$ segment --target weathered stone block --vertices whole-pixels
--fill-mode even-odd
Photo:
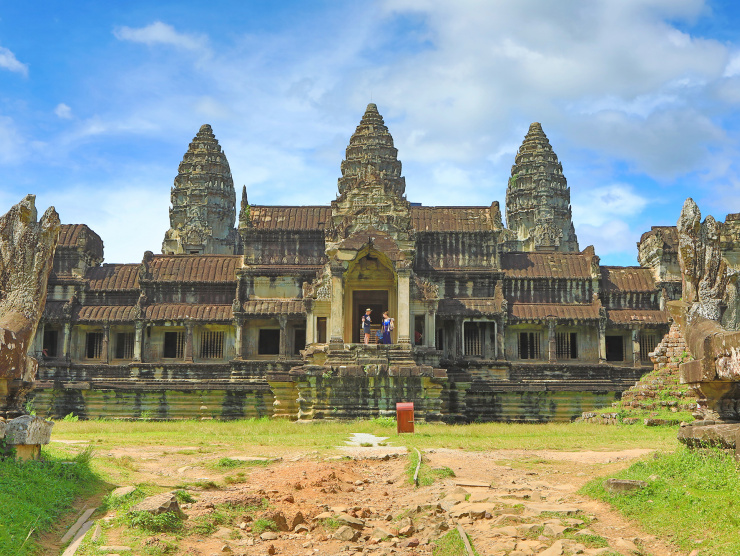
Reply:
[[[604,486],[605,490],[611,493],[617,493],[630,492],[644,488],[648,485],[645,481],[635,480],[627,480],[610,478],[605,481]]]
[[[132,511],[142,511],[157,515],[168,512],[174,513],[182,518],[186,517],[180,508],[177,500],[174,494],[170,493],[164,493],[148,497],[132,508]]]
[[[5,433],[6,443],[13,445],[44,445],[49,443],[52,428],[54,423],[36,416],[25,415],[8,421]]]

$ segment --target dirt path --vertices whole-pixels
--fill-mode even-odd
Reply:
[[[615,452],[569,452],[506,450],[486,452],[440,449],[426,451],[425,460],[432,467],[450,467],[456,476],[438,480],[433,485],[416,489],[407,482],[405,449],[396,447],[350,448],[340,450],[347,455],[325,459],[311,452],[286,452],[275,462],[251,461],[232,469],[221,470],[214,464],[222,458],[239,458],[249,456],[223,449],[203,455],[196,447],[156,447],[114,450],[104,456],[127,466],[116,481],[123,485],[149,483],[164,491],[186,486],[197,501],[181,505],[188,516],[186,527],[191,533],[178,538],[171,534],[145,534],[136,538],[124,527],[110,526],[103,527],[103,544],[133,547],[132,555],[143,554],[145,549],[175,547],[170,553],[209,556],[217,554],[251,555],[328,556],[352,554],[387,555],[430,555],[434,541],[459,524],[470,535],[479,554],[502,556],[559,555],[579,552],[587,555],[610,554],[631,554],[636,542],[644,555],[675,556],[681,553],[645,534],[604,505],[575,494],[590,479],[612,473],[651,452],[647,450],[627,450]],[[272,533],[257,530],[260,518],[273,520],[283,530]],[[47,554],[59,554],[50,538],[46,540]],[[594,536],[609,544],[607,549],[594,545]],[[210,524],[194,534],[191,530],[197,525]],[[220,486],[201,491],[210,482]],[[585,528],[585,538],[576,534]]]

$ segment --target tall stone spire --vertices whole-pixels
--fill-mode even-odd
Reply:
[[[338,181],[339,195],[344,195],[348,190],[356,186],[370,175],[375,175],[381,179],[389,191],[401,197],[405,192],[405,179],[401,175],[401,163],[397,157],[398,152],[393,143],[393,139],[374,103],[370,103],[349,142],[346,152],[346,157],[341,166],[342,177]]]
[[[237,250],[237,234],[235,229],[236,203],[234,186],[228,161],[212,131],[211,126],[206,124],[202,126],[190,145],[181,162],[171,191],[170,228],[165,235],[162,248],[163,254],[235,254]]]
[[[507,225],[516,238],[517,250],[526,251],[547,251],[578,252],[578,242],[572,222],[570,202],[570,191],[560,163],[539,123],[535,122],[531,124],[528,132],[516,156],[507,188],[506,203],[506,215]]]
[[[405,198],[405,178],[401,176],[401,163],[397,157],[398,150],[393,146],[393,140],[375,104],[371,103],[367,107],[360,123],[351,137],[346,152],[346,157],[341,164],[342,177],[338,179],[339,196],[332,204],[332,223],[325,230],[327,249],[331,249],[334,244],[361,230],[374,229],[387,234],[394,238],[407,240],[410,236],[410,205]]]

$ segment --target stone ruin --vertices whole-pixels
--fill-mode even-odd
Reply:
[[[32,389],[38,367],[37,359],[28,354],[44,309],[48,279],[60,230],[60,219],[54,208],[50,206],[38,222],[34,195],[27,195],[22,201],[11,208],[0,220],[0,457],[10,447],[14,447],[18,457],[25,459],[39,457],[40,445],[48,443],[53,423],[27,414],[24,408],[25,395]]]
[[[682,300],[668,302],[669,311],[685,336],[687,347],[694,359],[679,364],[680,381],[689,385],[697,397],[696,421],[689,425],[681,426],[678,439],[689,445],[713,444],[730,448],[737,447],[736,437],[740,432],[740,331],[731,330],[722,324],[722,318],[729,305],[735,304],[735,296],[728,295],[734,291],[737,274],[735,270],[731,270],[723,258],[721,246],[722,226],[710,215],[702,223],[700,209],[690,197],[684,204],[677,226],[679,245],[679,262],[682,274]]]

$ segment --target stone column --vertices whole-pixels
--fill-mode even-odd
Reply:
[[[70,361],[70,354],[71,332],[71,322],[65,322],[64,325],[63,343],[62,348],[62,356],[66,361]]]
[[[344,293],[343,276],[332,267],[332,274],[331,279],[332,289],[330,323],[330,344],[344,344]]]
[[[193,362],[193,323],[190,321],[186,321],[185,325],[186,331],[185,354],[185,362]]]
[[[243,321],[244,321],[242,317],[236,317],[233,322],[235,329],[235,360],[243,360]]]
[[[556,342],[556,320],[551,318],[547,320],[548,328],[548,360],[550,363],[554,363],[557,361]]]
[[[105,323],[103,327],[102,353],[102,362],[106,364],[110,362],[110,323]]]
[[[599,358],[599,363],[606,363],[606,321],[600,319],[598,327]]]
[[[496,359],[499,360],[506,359],[505,348],[505,317],[501,316],[496,323],[496,335],[497,339],[496,354]]]
[[[43,354],[43,340],[44,334],[45,324],[42,319],[38,324],[36,333],[33,344],[34,357],[41,361],[46,357]]]
[[[641,355],[639,337],[639,329],[634,328],[631,335],[632,339],[633,353],[633,366],[638,368],[641,364]]]
[[[134,351],[133,361],[138,362],[143,361],[142,355],[143,349],[143,335],[144,325],[143,321],[137,320],[135,323]]]
[[[312,344],[316,342],[316,318],[313,312],[313,300],[308,299],[305,301],[306,305],[307,314],[306,319],[306,344],[308,345]]]
[[[287,317],[284,315],[279,315],[278,319],[280,327],[279,346],[279,359],[286,359],[288,355],[288,349],[287,326]]]
[[[426,347],[433,348],[435,347],[436,326],[436,311],[430,307],[425,313],[424,335],[422,344]]]
[[[398,292],[396,328],[396,343],[408,346],[411,344],[410,337],[411,330],[410,315],[410,270],[398,271]]]
[[[454,358],[458,359],[463,357],[463,317],[455,317],[454,322],[454,348],[453,355],[454,353]]]

